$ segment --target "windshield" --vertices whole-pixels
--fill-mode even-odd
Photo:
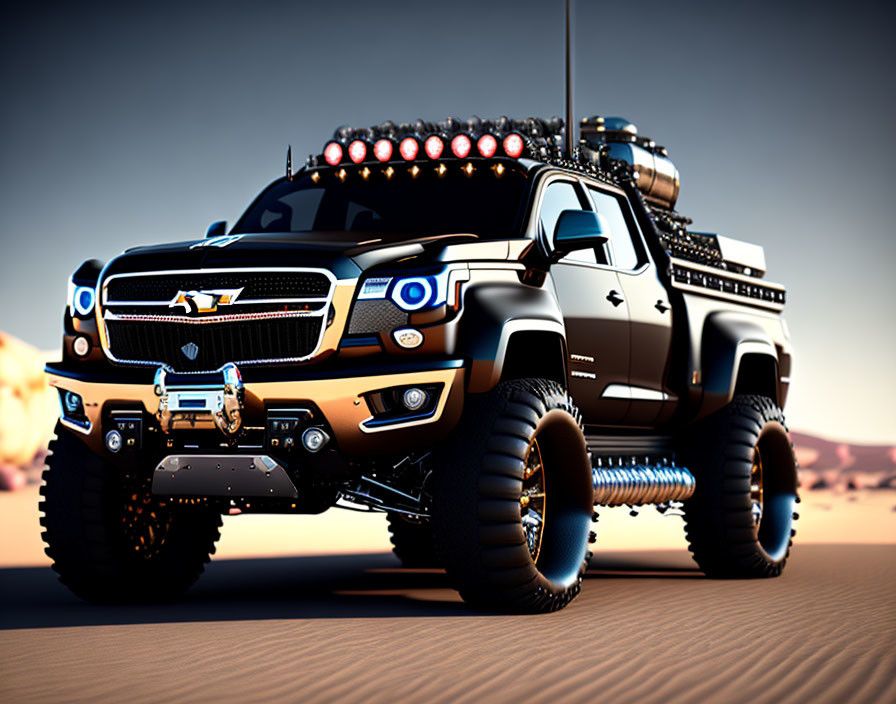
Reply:
[[[290,181],[283,180],[274,183],[256,199],[233,229],[234,233],[331,231],[365,232],[417,236],[470,233],[485,239],[513,238],[520,231],[528,178],[526,172],[514,162],[479,162],[460,163],[354,167],[350,169],[321,169],[315,181],[309,173]]]

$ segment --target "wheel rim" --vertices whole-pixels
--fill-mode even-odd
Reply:
[[[126,551],[145,559],[151,559],[160,552],[170,533],[172,524],[172,514],[166,502],[158,500],[151,492],[150,482],[145,480],[136,482],[132,480],[129,484],[130,488],[126,490],[122,508],[123,539]]]
[[[536,438],[529,447],[524,468],[522,490],[520,502],[521,510],[521,520],[527,544],[533,561],[537,563],[540,554],[545,523],[546,491],[543,458]]]
[[[763,469],[761,452],[757,446],[754,451],[750,477],[750,495],[752,506],[752,514],[756,530],[759,530],[761,522],[763,510]]]

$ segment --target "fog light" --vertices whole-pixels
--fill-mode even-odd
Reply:
[[[90,352],[90,342],[86,337],[80,336],[75,338],[73,345],[73,350],[77,356],[84,357]]]
[[[78,394],[68,391],[64,392],[64,402],[65,408],[68,413],[73,415],[82,413],[82,399]]]
[[[404,391],[401,398],[403,404],[408,410],[413,411],[418,410],[424,406],[428,399],[428,394],[420,388],[411,388]]]
[[[105,437],[105,442],[107,449],[111,452],[116,453],[121,449],[122,443],[122,435],[116,430],[110,430]]]
[[[394,331],[393,336],[398,345],[406,349],[413,349],[419,347],[423,342],[423,334],[418,330],[411,328],[405,328]]]
[[[321,428],[312,427],[305,430],[302,436],[302,445],[310,452],[315,453],[321,449],[329,441],[329,437]]]

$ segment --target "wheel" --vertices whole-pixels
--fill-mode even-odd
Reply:
[[[797,501],[797,465],[782,413],[772,400],[763,396],[739,395],[727,406],[703,421],[689,443],[688,461],[696,479],[695,493],[684,505],[687,538],[695,560],[707,576],[729,578],[775,577],[782,572],[792,545],[794,506]]]
[[[132,602],[165,600],[179,595],[198,579],[215,548],[221,522],[220,514],[202,505],[174,506],[151,495],[151,469],[127,471],[106,463],[64,428],[57,426],[57,438],[50,443],[51,452],[43,478],[41,510],[46,550],[61,581],[80,597],[94,602]]]
[[[578,594],[589,556],[588,544],[593,506],[593,489],[590,460],[586,448],[579,412],[562,386],[552,381],[526,379],[500,383],[491,393],[469,397],[460,424],[444,449],[436,453],[433,489],[433,533],[442,563],[464,600],[477,607],[491,610],[534,613],[553,611],[565,606]]]
[[[399,514],[389,512],[387,518],[391,541],[393,545],[393,552],[401,561],[403,566],[407,568],[421,568],[440,567],[439,561],[436,555],[433,539],[431,521],[425,521],[415,522]]]

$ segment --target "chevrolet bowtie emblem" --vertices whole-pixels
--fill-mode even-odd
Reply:
[[[218,306],[230,305],[234,303],[243,289],[228,289],[179,291],[169,304],[169,308],[183,307],[185,312],[194,314],[213,313],[217,311]]]

